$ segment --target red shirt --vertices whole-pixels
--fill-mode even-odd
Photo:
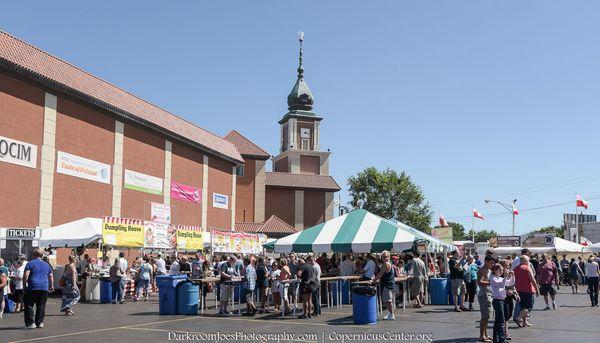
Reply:
[[[553,284],[558,273],[557,268],[554,262],[549,260],[544,264],[540,264],[537,269],[537,273],[538,279],[540,284],[544,285]]]
[[[530,269],[528,265],[519,265],[514,269],[515,279],[515,288],[517,292],[530,293],[535,293],[536,290],[533,284],[529,278]]]

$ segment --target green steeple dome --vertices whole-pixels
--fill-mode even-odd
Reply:
[[[287,100],[288,106],[288,111],[312,111],[313,105],[313,97],[311,92],[307,84],[304,79],[302,63],[302,55],[303,33],[301,33],[299,41],[300,45],[299,56],[299,63],[297,80],[292,90],[288,96]]]

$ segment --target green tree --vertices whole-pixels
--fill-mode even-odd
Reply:
[[[563,237],[564,227],[559,227],[555,226],[551,225],[553,226],[546,226],[533,231],[529,234],[552,234],[556,237]]]
[[[382,172],[371,166],[348,179],[349,191],[351,200],[349,204],[351,208],[362,208],[384,218],[392,218],[425,232],[430,231],[429,226],[431,219],[431,210],[420,187],[414,183],[410,177],[403,171],[399,173],[388,168]]]
[[[453,235],[453,240],[457,241],[462,240],[468,239],[470,238],[466,237],[465,230],[464,226],[462,224],[454,222],[448,222],[448,226],[452,227]]]
[[[481,230],[479,231],[475,231],[475,242],[486,242],[492,237],[498,236],[498,232],[497,234],[494,230]],[[472,240],[473,230],[469,230],[468,234],[467,239]]]

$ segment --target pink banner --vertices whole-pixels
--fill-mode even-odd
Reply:
[[[201,195],[200,189],[190,186],[182,184],[172,181],[171,184],[171,198],[199,204],[200,203]]]

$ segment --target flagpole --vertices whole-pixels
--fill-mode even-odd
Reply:
[[[472,238],[474,245],[475,243],[475,229],[474,224],[475,222],[474,207],[472,207]]]
[[[578,235],[578,210],[577,201],[576,203],[576,209],[575,213],[576,219],[576,238]]]

